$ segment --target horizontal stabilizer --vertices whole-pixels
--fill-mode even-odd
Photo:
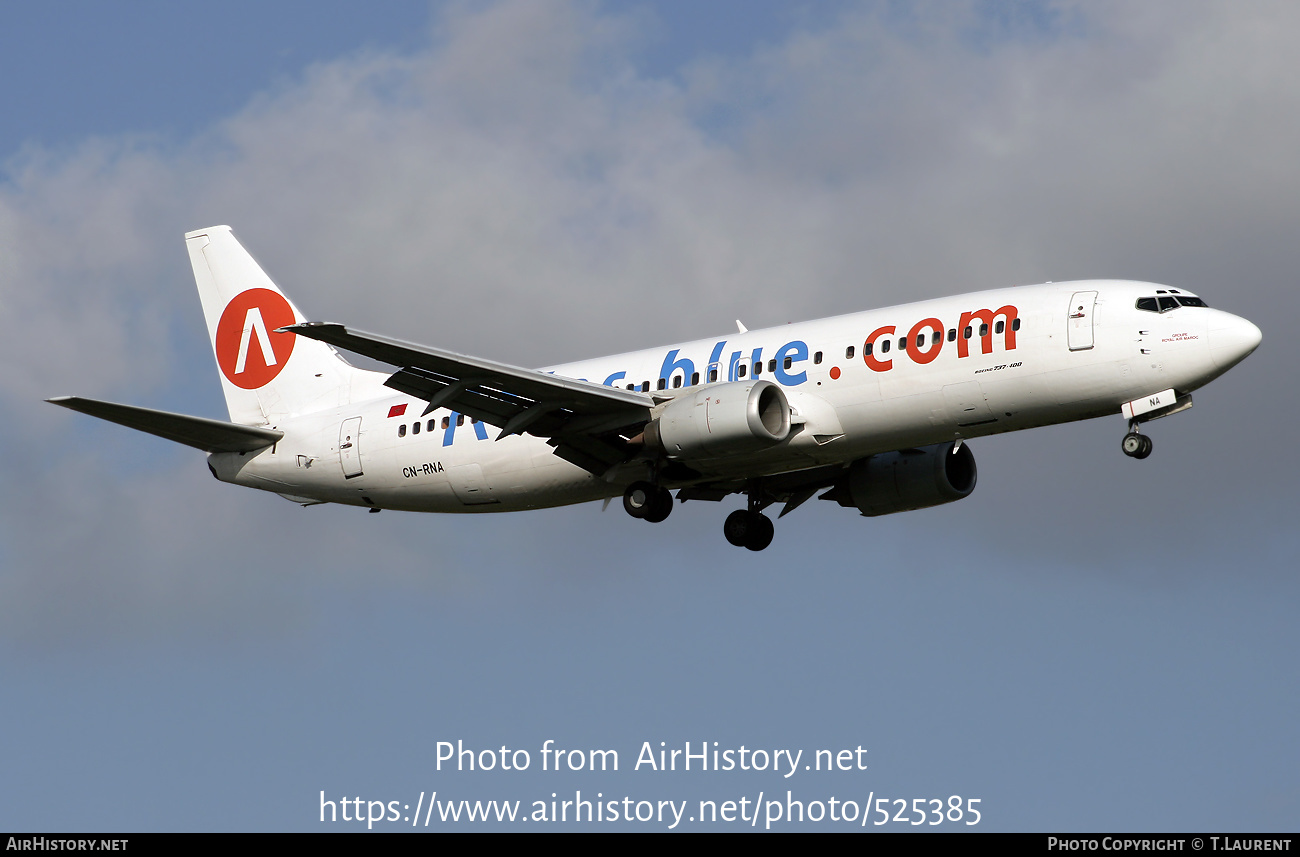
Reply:
[[[78,397],[57,397],[45,400],[51,403],[208,452],[252,452],[272,445],[283,437],[283,432],[221,421]]]

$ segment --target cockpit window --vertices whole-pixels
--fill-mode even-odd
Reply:
[[[1182,306],[1197,307],[1209,307],[1204,301],[1197,297],[1180,294],[1176,297],[1163,294],[1158,297],[1143,297],[1136,300],[1136,308],[1144,311],[1164,313]]]

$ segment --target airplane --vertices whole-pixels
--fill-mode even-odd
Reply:
[[[735,334],[537,370],[527,369],[306,319],[224,225],[185,235],[230,418],[226,422],[71,396],[46,401],[206,451],[209,470],[219,480],[275,493],[305,506],[325,503],[420,512],[507,512],[619,498],[632,518],[661,523],[678,503],[745,495],[746,504],[726,517],[723,536],[733,545],[758,552],[769,546],[776,528],[764,509],[781,502],[781,518],[816,495],[870,517],[951,503],[973,493],[978,471],[967,441],[983,436],[1121,413],[1128,423],[1121,450],[1136,460],[1152,454],[1142,424],[1192,407],[1191,392],[1221,375],[1255,350],[1263,335],[1252,322],[1216,309],[1186,290],[1130,280],[1090,280],[1005,288],[751,331],[738,321]],[[391,374],[353,367],[337,348],[397,367]]]

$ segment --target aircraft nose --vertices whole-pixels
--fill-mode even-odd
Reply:
[[[1211,324],[1209,334],[1212,358],[1221,370],[1227,370],[1238,363],[1254,351],[1262,341],[1262,333],[1256,325],[1246,319],[1221,312]]]

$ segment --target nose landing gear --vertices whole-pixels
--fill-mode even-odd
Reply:
[[[1139,460],[1147,458],[1151,453],[1154,445],[1150,438],[1139,433],[1137,420],[1131,420],[1129,426],[1129,431],[1122,440],[1122,449],[1125,455]]]

